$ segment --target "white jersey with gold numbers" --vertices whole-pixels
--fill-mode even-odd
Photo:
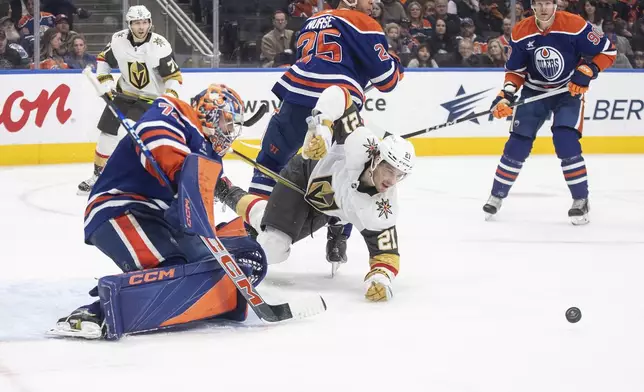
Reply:
[[[129,95],[133,95],[144,98],[154,99],[163,94],[170,94],[178,97],[182,78],[181,72],[174,59],[172,48],[168,41],[160,35],[151,32],[143,42],[135,43],[130,30],[126,29],[114,34],[110,42],[103,51],[97,57],[97,78],[102,82],[108,79],[113,79],[110,73],[112,69],[117,68],[122,72],[117,84],[117,89]]]

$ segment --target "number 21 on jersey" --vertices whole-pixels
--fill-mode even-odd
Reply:
[[[297,44],[297,49],[301,51],[301,62],[308,63],[314,55],[328,61],[338,63],[342,61],[342,46],[332,39],[340,37],[340,31],[334,28],[329,28],[319,31],[308,31],[301,34],[298,39]]]

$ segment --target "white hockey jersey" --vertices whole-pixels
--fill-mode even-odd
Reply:
[[[378,193],[374,187],[366,187],[360,184],[359,178],[370,164],[372,155],[378,151],[379,139],[373,132],[361,126],[347,134],[342,129],[352,122],[344,119],[357,116],[356,106],[352,104],[344,116],[335,122],[334,129],[335,141],[324,158],[319,161],[313,170],[309,179],[305,197],[308,203],[323,214],[339,218],[342,223],[350,223],[359,230],[365,241],[369,250],[371,268],[382,268],[388,271],[391,279],[397,275],[399,268],[398,239],[395,225],[398,212],[397,187],[393,186],[383,193]]]
[[[155,33],[149,33],[145,41],[136,44],[129,29],[125,29],[114,34],[106,48],[97,57],[97,76],[100,82],[113,78],[110,73],[112,69],[117,68],[122,72],[117,84],[117,89],[127,94],[150,99],[154,99],[163,94],[169,94],[179,97],[178,89],[182,81],[181,72],[174,59],[171,46],[165,38]]]

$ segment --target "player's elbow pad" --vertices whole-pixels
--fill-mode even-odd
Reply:
[[[335,121],[342,117],[343,114],[347,108],[351,103],[351,98],[347,90],[338,86],[330,86],[323,91],[319,98],[313,111],[313,113],[322,113],[324,116],[332,121]]]

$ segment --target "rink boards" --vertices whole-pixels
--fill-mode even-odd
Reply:
[[[34,72],[20,71],[0,74],[0,165],[91,162],[98,132],[95,126],[105,106],[79,71]],[[482,69],[455,70],[439,69],[427,71],[408,71],[397,89],[389,95],[370,90],[362,113],[368,126],[395,133],[403,134],[457,119],[488,108],[503,82],[503,71]],[[631,71],[609,71],[591,83],[591,89],[586,97],[583,146],[586,153],[644,153],[644,130],[641,123],[644,113],[644,73]],[[412,139],[418,156],[443,155],[500,155],[511,123],[484,116]],[[181,95],[185,100],[202,90],[210,83],[224,83],[237,90],[245,102],[246,115],[250,116],[265,101],[274,109],[279,103],[270,90],[284,70],[253,70],[185,71]],[[269,118],[268,114],[253,127],[246,128],[236,148],[254,156]],[[533,153],[553,153],[549,121],[540,131]]]

